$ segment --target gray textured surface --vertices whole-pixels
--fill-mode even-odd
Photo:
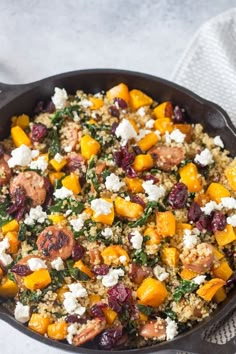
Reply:
[[[126,0],[69,0],[65,1],[55,0],[0,0],[0,81],[11,83],[22,83],[36,80],[60,72],[92,67],[106,67],[121,68],[146,72],[163,77],[169,78],[193,34],[206,20],[236,5],[235,0]],[[25,354],[30,352],[37,354],[58,354],[63,352],[45,346],[22,335],[3,322],[0,322],[0,352],[6,354]]]

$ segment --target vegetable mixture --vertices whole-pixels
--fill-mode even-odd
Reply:
[[[24,114],[12,118],[11,136],[0,143],[0,292],[1,302],[14,312],[15,318],[31,330],[55,340],[65,341],[74,346],[79,346],[91,341],[102,350],[129,347],[140,347],[171,339],[208,316],[227,296],[234,283],[236,232],[236,160],[232,159],[219,136],[212,138],[204,132],[200,124],[193,125],[184,109],[170,102],[158,102],[138,89],[130,90],[123,82],[105,92],[90,95],[78,90],[75,95],[69,95],[65,89],[58,88],[49,102],[37,102],[34,115],[30,117]]]

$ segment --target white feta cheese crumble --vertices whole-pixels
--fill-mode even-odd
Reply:
[[[211,202],[206,203],[204,207],[201,207],[201,209],[206,215],[210,215],[211,214],[213,210],[221,210],[221,206],[214,201],[209,201]]]
[[[39,156],[37,160],[33,160],[29,165],[29,167],[33,170],[42,170],[40,171],[44,172],[46,171],[48,167],[48,163],[45,157],[43,156]]]
[[[64,187],[62,187],[58,189],[56,189],[56,191],[52,194],[56,197],[55,198],[59,199],[63,199],[73,196],[73,192],[72,191],[68,189],[63,186]]]
[[[67,329],[67,336],[66,338],[69,344],[73,344],[73,338],[77,333],[80,325],[77,323],[73,323],[69,325]]]
[[[111,228],[107,227],[101,232],[101,233],[104,238],[108,239],[113,236],[113,232]]]
[[[145,125],[146,128],[151,129],[154,127],[155,120],[153,119],[151,119],[147,121]]]
[[[75,219],[70,220],[70,224],[71,224],[74,230],[78,232],[79,231],[83,228],[85,220],[86,220],[86,218],[84,214],[81,214]]]
[[[30,307],[27,305],[23,305],[22,303],[18,302],[17,303],[14,312],[15,319],[20,322],[23,323],[25,323],[29,321],[30,317]]]
[[[183,143],[185,139],[186,135],[182,133],[179,129],[174,129],[170,134],[167,132],[166,131],[165,138],[167,143],[171,143],[171,141],[173,141],[177,143]]]
[[[59,163],[61,163],[62,162],[64,158],[63,157],[60,153],[56,153],[55,157],[54,155],[54,160]]]
[[[191,234],[191,230],[185,229],[184,231],[183,242],[183,246],[186,248],[190,249],[197,245],[197,244],[199,240],[198,236],[194,234]]]
[[[81,105],[85,108],[91,107],[93,105],[92,102],[86,99],[84,99],[79,102],[80,104]]]
[[[34,208],[31,208],[29,214],[26,215],[24,222],[27,225],[31,226],[35,224],[35,222],[42,223],[46,220],[47,216],[47,213],[43,211],[42,207],[39,205]]]
[[[111,287],[117,284],[120,276],[124,276],[124,271],[122,269],[118,268],[119,269],[110,269],[108,273],[104,276],[102,278],[102,284],[106,287]]]
[[[11,155],[12,157],[8,160],[8,164],[10,168],[14,168],[16,166],[23,166],[23,167],[27,166],[31,163],[32,157],[32,153],[31,149],[27,146],[23,144],[21,146],[11,151]]]
[[[72,212],[71,208],[70,210],[69,208],[65,213],[64,215],[67,216],[69,216]]]
[[[146,111],[144,107],[140,107],[137,111],[137,112],[140,117],[144,117],[146,113]]]
[[[99,198],[92,200],[91,204],[91,208],[95,213],[95,217],[99,216],[100,215],[107,215],[111,213],[113,206],[113,204],[103,199]]]
[[[159,186],[152,184],[154,183],[153,180],[147,180],[142,183],[142,187],[144,188],[145,192],[148,196],[149,197],[147,197],[149,201],[157,201],[161,198],[164,197],[166,191],[164,187],[163,186]]]
[[[71,291],[72,295],[76,298],[80,298],[87,297],[88,295],[87,290],[79,283],[73,283],[68,286],[70,291]]]
[[[65,152],[68,153],[72,151],[72,146],[68,145],[69,146],[65,146],[64,149]]]
[[[236,227],[236,214],[233,215],[228,217],[227,218],[227,224],[229,224],[233,226],[234,227]]]
[[[35,257],[36,258],[30,258],[27,262],[28,267],[29,265],[30,270],[34,272],[35,271],[42,269],[47,269],[47,266],[44,260],[40,259]]]
[[[127,260],[126,256],[123,255],[119,257],[119,261],[123,264],[124,262],[125,264]]]
[[[236,199],[231,197],[223,197],[225,198],[221,198],[221,206],[228,209],[236,209]]]
[[[153,270],[155,277],[160,281],[164,281],[169,277],[169,273],[167,272],[166,272],[165,268],[162,267],[158,265],[156,265]]]
[[[211,153],[209,149],[207,148],[204,149],[204,150],[199,153],[201,154],[197,154],[195,157],[194,161],[197,163],[198,163],[203,166],[207,166],[208,165],[214,163],[214,161]]]
[[[200,276],[196,276],[196,277],[192,279],[192,283],[193,282],[198,285],[200,285],[205,281],[206,277],[205,275],[198,275]]]
[[[33,150],[32,149],[31,154],[32,159],[33,159],[39,156],[40,153],[39,150]]]
[[[147,129],[141,129],[139,130],[139,134],[136,138],[136,141],[139,141],[143,138],[148,134],[151,133],[151,130]]]
[[[140,250],[142,247],[143,237],[139,231],[137,230],[136,230],[131,233],[130,243],[131,242],[133,248],[137,250]]]
[[[118,192],[125,184],[124,182],[120,182],[119,177],[113,173],[110,174],[110,175],[106,177],[105,184],[106,189],[112,192]]]
[[[58,271],[63,270],[64,270],[64,264],[62,259],[60,258],[62,257],[58,257],[52,261],[51,264],[52,268]]]
[[[12,257],[8,254],[7,255],[6,251],[10,246],[8,238],[4,238],[0,243],[0,261],[3,265],[4,266],[8,266],[13,261]]]
[[[64,299],[63,303],[64,307],[67,312],[68,313],[72,314],[76,314],[80,316],[81,316],[85,313],[86,309],[85,307],[81,306],[74,295],[70,292],[66,292],[64,295]]]
[[[219,148],[224,148],[224,144],[220,136],[216,136],[214,139],[214,143],[215,145],[221,147]]]
[[[80,120],[80,118],[77,112],[75,111],[73,111],[72,114],[73,114],[73,118],[74,122],[79,122]]]
[[[168,317],[166,319],[166,340],[172,340],[178,333],[178,326],[176,322],[172,320]]]
[[[57,109],[63,109],[65,106],[66,102],[68,98],[68,96],[66,91],[63,87],[63,89],[56,87],[55,87],[54,91],[54,95],[52,97],[52,101]]]
[[[115,134],[119,139],[120,136],[121,140],[121,145],[124,146],[127,144],[128,140],[132,139],[137,137],[137,134],[134,128],[130,122],[126,119],[123,119],[116,129]]]

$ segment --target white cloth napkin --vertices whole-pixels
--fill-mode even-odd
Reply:
[[[214,18],[207,22],[198,30],[177,66],[172,76],[172,80],[181,85],[193,91],[201,96],[218,104],[226,110],[234,124],[236,125],[236,7]],[[216,328],[210,329],[206,335],[206,339],[219,344],[223,344],[236,335],[236,310],[233,314]]]

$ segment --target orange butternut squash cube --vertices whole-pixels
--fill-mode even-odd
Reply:
[[[130,105],[132,109],[136,110],[140,108],[141,107],[145,106],[150,105],[153,103],[153,99],[141,91],[136,89],[134,89],[129,92],[130,96]]]
[[[92,96],[94,97],[90,97],[89,100],[92,104],[92,106],[88,107],[92,110],[96,110],[100,108],[104,105],[104,103],[103,99],[99,98]]]
[[[14,219],[14,220],[11,221],[2,226],[2,231],[3,235],[4,235],[9,232],[15,231],[18,232],[19,230],[19,225],[18,221]]]
[[[100,150],[101,146],[99,142],[98,142],[90,136],[88,135],[86,135],[81,138],[81,153],[83,157],[87,160],[89,160],[93,155],[97,155]]]
[[[128,190],[132,191],[134,193],[140,193],[144,191],[143,186],[142,187],[143,180],[139,178],[132,178],[126,177],[125,180],[125,182],[127,186]]]
[[[56,180],[60,180],[64,175],[65,177],[65,173],[63,172],[52,172],[50,173],[49,174],[49,178],[50,182],[54,187],[54,185],[56,181]]]
[[[213,269],[213,273],[216,278],[218,278],[222,279],[226,281],[230,278],[233,273],[233,271],[229,265],[227,261],[223,261],[218,267]]]
[[[108,99],[108,100],[112,101],[115,98],[120,98],[122,99],[128,104],[130,100],[129,90],[126,84],[122,83],[119,84],[113,87],[109,90],[108,90],[106,94]]]
[[[227,225],[225,229],[223,231],[219,231],[219,230],[215,232],[215,237],[217,242],[219,246],[224,246],[236,240],[236,235],[232,226],[233,225]]]
[[[199,296],[206,301],[211,301],[213,297],[219,289],[225,285],[227,283],[223,280],[218,278],[214,278],[212,279],[198,289],[196,293]]]
[[[156,215],[156,224],[157,232],[163,237],[170,236],[174,236],[176,231],[176,220],[174,214],[170,211],[167,211],[163,212],[157,212]]]
[[[179,251],[174,247],[164,247],[161,253],[161,258],[164,264],[165,263],[167,266],[172,267],[177,267],[179,260]]]
[[[47,333],[47,329],[50,323],[51,323],[51,319],[49,316],[45,316],[41,314],[35,313],[33,313],[28,324],[28,327],[35,332],[40,334],[43,335]]]
[[[109,325],[113,324],[118,315],[117,312],[116,312],[110,308],[108,307],[106,307],[102,309],[103,312],[105,316],[106,321]]]
[[[9,232],[4,236],[8,239],[10,247],[9,246],[8,252],[11,254],[13,254],[17,253],[18,250],[20,245],[20,241],[18,239],[18,232],[15,231],[11,231]]]
[[[145,171],[150,169],[154,166],[154,162],[152,156],[149,154],[143,155],[145,154],[139,154],[141,155],[137,155],[135,158],[133,165],[134,170],[137,172]]]
[[[63,303],[64,299],[64,294],[69,291],[69,289],[67,285],[63,285],[63,286],[56,290],[57,296],[57,300],[62,303]]]
[[[124,199],[120,197],[117,197],[115,200],[115,211],[118,216],[127,218],[133,220],[139,219],[142,216],[143,212],[143,208],[140,204],[131,202]]]
[[[93,124],[97,125],[98,123],[93,119],[91,119],[87,122],[91,125],[95,125]]]
[[[89,303],[91,307],[101,301],[101,296],[100,296],[96,294],[93,294],[89,295]]]
[[[109,214],[105,215],[106,214],[96,215],[94,211],[92,215],[92,220],[96,222],[99,222],[108,225],[112,225],[112,224],[114,220],[115,214],[112,200],[107,198],[100,198],[106,201],[111,204],[111,212]],[[87,213],[86,211],[85,209],[85,213]]]
[[[236,191],[236,166],[230,166],[228,167],[227,167],[224,173],[227,179],[227,181],[230,187],[233,191]]]
[[[146,322],[148,320],[148,316],[147,316],[143,313],[139,311],[138,316],[139,314],[139,320],[142,321]]]
[[[193,228],[191,224],[185,223],[176,223],[176,234],[182,237],[184,234],[184,230],[192,230],[192,228]]]
[[[226,299],[227,295],[225,290],[222,286],[221,288],[217,290],[213,298],[213,300],[217,303],[223,302]]]
[[[105,264],[108,265],[114,264],[115,265],[127,265],[130,261],[129,255],[123,247],[119,245],[113,245],[106,247],[101,253],[101,255]],[[126,258],[126,260],[122,262],[121,263],[120,257]]]
[[[156,120],[154,124],[155,129],[158,130],[163,136],[166,132],[171,133],[173,131],[174,127],[172,120],[169,118],[164,118],[164,117]]]
[[[50,214],[52,215],[48,215],[48,219],[52,221],[52,223],[58,225],[56,224],[60,224],[66,222],[66,219],[64,215],[56,214]]]
[[[15,146],[18,147],[24,144],[24,145],[29,146],[31,145],[31,141],[30,139],[24,131],[20,126],[15,126],[11,128],[11,136]]]
[[[79,260],[74,263],[73,268],[77,268],[82,272],[86,274],[89,278],[94,278],[94,274],[87,265],[84,264],[82,260]]]
[[[157,119],[168,118],[172,118],[174,116],[173,107],[171,103],[172,102],[166,101],[168,102],[164,102],[158,105],[153,111],[154,114]]]
[[[206,192],[206,193],[209,197],[209,198],[217,203],[219,203],[221,202],[221,198],[228,197],[230,197],[230,193],[222,184],[213,182],[213,183],[210,184]]]
[[[195,196],[194,201],[197,203],[202,207],[203,206],[210,201],[210,199],[208,195],[204,193],[199,193]]]
[[[75,194],[73,195],[78,195],[81,191],[81,187],[79,181],[79,176],[72,172],[70,175],[65,177],[62,181],[62,185],[66,188],[70,190]]]
[[[67,331],[68,325],[65,321],[60,321],[62,322],[56,322],[52,324],[49,325],[47,329],[47,334],[49,338],[56,340],[63,340],[65,339],[67,335]]]
[[[157,135],[153,132],[146,134],[138,143],[138,147],[139,145],[140,149],[146,152],[148,150],[154,145],[157,143],[158,139]]]
[[[59,163],[58,161],[54,159],[50,160],[50,163],[54,170],[58,172],[61,171],[62,168],[67,164],[67,160],[63,158]]]
[[[152,245],[156,244],[156,245],[161,243],[162,239],[161,235],[160,235],[155,227],[147,227],[144,232],[144,236],[148,236],[149,238],[150,239],[146,241],[146,245]]]
[[[168,294],[168,293],[164,284],[158,280],[153,278],[146,278],[141,284],[137,290],[137,296],[139,299],[139,303],[146,306],[157,307],[162,304],[165,300]]]
[[[23,130],[27,128],[29,125],[30,119],[28,115],[24,114],[23,114],[19,116],[12,117],[12,124],[13,122],[12,126],[18,126],[22,128]]]
[[[197,273],[192,271],[186,268],[184,268],[180,273],[181,278],[184,280],[190,280],[194,278],[199,274]]]
[[[189,163],[179,169],[179,172],[181,179],[179,180],[187,186],[189,192],[199,192],[202,188],[201,181],[199,176],[197,167],[196,165],[192,163]]]
[[[16,295],[18,291],[18,287],[16,283],[9,279],[8,276],[4,276],[1,281],[0,284],[0,297],[9,298],[14,298]]]
[[[218,248],[213,247],[213,253],[216,260],[219,260],[223,258],[224,256],[224,254],[217,249]]]
[[[24,286],[32,291],[39,289],[42,289],[49,285],[51,282],[51,278],[49,273],[47,269],[40,269],[36,271],[35,271],[31,274],[27,276],[26,275],[23,279]]]

